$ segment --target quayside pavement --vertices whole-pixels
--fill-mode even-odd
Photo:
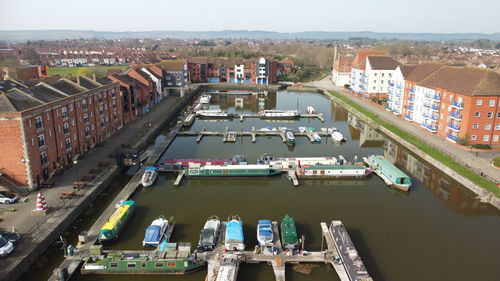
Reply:
[[[0,280],[13,280],[26,270],[26,265],[19,266],[23,260],[30,259],[30,256],[37,256],[45,251],[49,239],[45,239],[52,235],[55,228],[61,227],[63,221],[68,222],[69,214],[77,213],[76,209],[80,210],[82,205],[86,205],[97,196],[98,192],[94,192],[98,186],[106,186],[120,170],[116,165],[114,159],[109,159],[108,155],[112,154],[124,144],[136,144],[143,143],[158,130],[160,125],[171,112],[181,101],[180,96],[168,96],[146,115],[140,116],[130,122],[108,139],[102,146],[96,147],[82,158],[72,167],[64,171],[63,175],[54,177],[55,183],[53,187],[40,189],[23,198],[27,202],[20,202],[8,206],[9,210],[0,211],[0,229],[10,230],[14,229],[24,237],[22,241],[8,257],[0,260]],[[105,160],[111,164],[93,180],[90,188],[77,191],[76,198],[70,199],[60,199],[61,192],[73,191],[73,183],[76,178],[88,173],[93,168],[98,167],[98,162]],[[32,211],[35,207],[37,192],[43,192],[50,210],[47,215],[32,215]],[[23,262],[29,265],[30,262]]]
[[[318,89],[335,91],[361,106],[367,110],[377,115],[386,121],[392,123],[401,128],[411,133],[422,141],[445,152],[455,159],[458,159],[461,164],[469,168],[475,169],[477,173],[485,175],[495,180],[497,183],[500,182],[500,172],[495,168],[491,166],[491,162],[494,157],[500,156],[500,152],[486,151],[475,151],[452,144],[439,136],[430,134],[423,129],[416,125],[408,122],[381,108],[366,101],[359,97],[345,93],[343,88],[335,86],[329,76],[321,80],[308,83],[305,85],[317,87]]]

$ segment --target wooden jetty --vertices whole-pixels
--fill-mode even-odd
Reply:
[[[255,142],[257,136],[277,136],[281,138],[282,142],[286,143],[286,137],[285,132],[277,130],[278,131],[268,131],[256,130],[255,127],[252,127],[251,131],[230,131],[227,126],[224,131],[207,131],[203,128],[202,130],[198,131],[179,131],[178,134],[180,136],[197,136],[196,141],[199,142],[205,136],[222,136],[223,142],[235,142],[237,137],[251,137],[253,143]],[[331,137],[328,129],[324,131],[310,132],[293,132],[294,136],[306,136],[313,144],[315,141],[314,134],[318,134],[320,137],[325,138]]]

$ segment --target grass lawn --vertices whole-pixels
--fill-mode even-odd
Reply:
[[[495,157],[493,160],[493,162],[494,166],[500,168],[500,157]]]
[[[428,154],[432,157],[455,171],[479,186],[491,192],[500,198],[500,190],[497,186],[497,184],[484,178],[472,171],[464,167],[446,154],[426,144],[400,128],[382,119],[374,113],[368,111],[363,107],[355,103],[338,93],[330,90],[329,93],[336,97],[357,110],[361,112],[382,126],[386,128]],[[500,157],[497,157],[495,163],[500,164]]]
[[[48,75],[51,76],[59,75],[64,77],[66,76],[91,75],[95,73],[97,77],[101,77],[105,76],[108,69],[117,69],[124,70],[129,67],[126,65],[121,65],[117,66],[94,66],[72,67],[48,67]]]

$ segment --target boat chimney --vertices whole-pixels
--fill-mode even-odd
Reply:
[[[95,82],[96,80],[96,74],[94,72],[92,77]]]
[[[79,86],[80,84],[80,76],[77,76],[76,78],[76,82]]]

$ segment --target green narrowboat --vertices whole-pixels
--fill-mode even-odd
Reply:
[[[401,190],[408,191],[411,185],[411,181],[410,177],[403,172],[393,164],[386,159],[380,155],[371,155],[363,160],[372,168],[374,172],[382,178],[387,184],[395,187]]]
[[[131,200],[125,201],[118,204],[116,209],[114,213],[110,216],[99,232],[98,239],[101,244],[104,242],[112,240],[117,238],[119,233],[126,223],[129,218],[132,214],[134,212],[135,202]]]
[[[198,163],[191,163],[186,174],[187,177],[252,177],[269,176],[276,175],[281,173],[281,171],[273,169],[268,165],[202,165]]]
[[[188,252],[173,250],[166,251],[137,251],[115,252],[104,253],[101,255],[92,256],[85,261],[81,269],[81,274],[184,274],[189,273],[204,267],[206,263],[200,260],[196,260],[195,257]]]
[[[298,237],[295,223],[293,219],[293,218],[288,215],[286,215],[281,222],[281,238],[284,251],[285,250],[295,250],[299,248],[299,241]]]

